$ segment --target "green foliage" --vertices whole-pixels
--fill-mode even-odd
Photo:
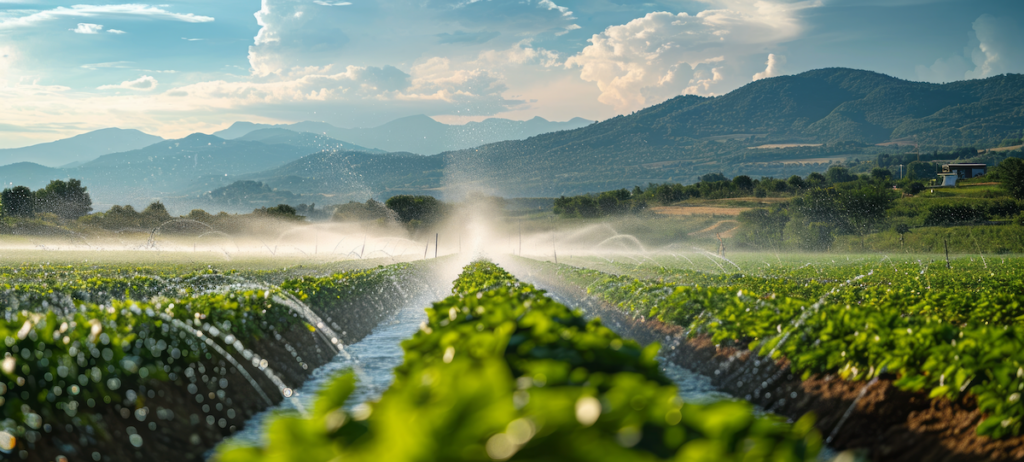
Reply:
[[[980,222],[987,219],[988,214],[983,206],[957,205],[935,205],[929,209],[924,221],[925,225],[930,226],[948,225],[962,223]]]
[[[931,396],[954,400],[965,393],[973,394],[986,418],[977,428],[977,433],[997,438],[1020,433],[1024,411],[1019,392],[1024,383],[1024,329],[1018,322],[1024,315],[1024,259],[1006,259],[1002,263],[956,260],[952,271],[937,263],[897,262],[886,259],[879,263],[788,266],[775,264],[759,276],[730,277],[659,267],[660,280],[640,280],[625,276],[614,276],[589,270],[563,268],[561,274],[589,283],[588,292],[618,305],[625,310],[685,327],[693,335],[707,334],[717,344],[747,345],[762,355],[788,358],[794,373],[836,373],[849,380],[866,380],[887,372],[898,376],[895,384],[903,389],[929,391]]]
[[[1000,163],[997,168],[1002,187],[1008,191],[1016,200],[1024,200],[1024,160],[1017,158],[1007,158]]]
[[[315,311],[337,315],[348,300],[390,290],[396,277],[411,274],[412,268],[406,264],[330,275],[322,278],[304,278],[286,281],[282,287],[239,288],[237,274],[223,274],[210,270],[193,273],[137,274],[142,268],[86,269],[69,266],[33,265],[0,268],[0,336],[6,356],[0,369],[0,416],[5,430],[17,437],[18,449],[33,450],[33,444],[54,444],[40,426],[103,425],[101,415],[115,412],[145,386],[152,388],[154,382],[168,382],[183,388],[194,377],[223,358],[215,345],[257,367],[261,358],[250,349],[255,342],[282,334],[296,326],[306,327],[283,297],[292,294],[308,300]],[[148,411],[142,391],[130,409]]]
[[[274,207],[262,207],[253,211],[253,215],[260,216],[265,216],[290,220],[303,220],[305,217],[297,215],[296,208],[286,204],[280,204]]]
[[[66,182],[62,180],[53,180],[45,187],[34,193],[37,213],[52,213],[63,219],[70,220],[76,219],[87,214],[92,211],[92,202],[86,187],[82,186],[80,180],[72,179]]]
[[[446,212],[446,207],[442,202],[431,196],[396,195],[390,198],[385,203],[386,206],[397,214],[399,220],[404,223],[421,222],[430,223],[442,219]]]
[[[746,242],[751,245],[763,248],[779,248],[784,240],[784,232],[786,224],[791,220],[785,207],[774,207],[770,209],[764,208],[758,208],[742,212],[738,215],[738,219],[748,234]]]
[[[16,187],[4,189],[0,195],[0,205],[2,205],[2,212],[4,217],[21,218],[33,217],[35,213],[35,198],[30,189],[24,186],[14,186]]]
[[[363,203],[351,201],[345,204],[335,206],[331,219],[334,221],[368,221],[385,220],[390,219],[393,213],[383,204],[373,199],[370,199]]]
[[[471,291],[454,295],[427,308],[428,319],[414,337],[404,342],[405,362],[396,369],[396,380],[378,402],[360,405],[357,412],[347,412],[341,407],[354,387],[351,373],[336,378],[319,396],[312,416],[281,415],[271,420],[265,447],[235,446],[221,449],[215,457],[220,461],[297,460],[427,460],[466,461],[475,460],[650,461],[670,459],[736,461],[813,460],[821,441],[808,417],[791,426],[774,417],[756,417],[749,405],[731,401],[705,406],[680,402],[672,385],[659,373],[655,345],[645,348],[620,338],[596,320],[588,321],[531,286],[514,282],[514,278],[492,264],[479,261],[467,267],[455,285]]]

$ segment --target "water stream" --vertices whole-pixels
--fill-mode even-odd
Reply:
[[[351,368],[357,375],[357,387],[344,407],[349,410],[362,403],[375,400],[389,387],[393,379],[393,369],[402,363],[403,358],[402,341],[412,336],[426,318],[425,304],[421,300],[402,309],[392,318],[381,323],[367,336],[360,341],[345,347],[349,357],[339,354],[326,364],[316,369],[291,399],[283,400],[277,405],[255,415],[246,422],[244,428],[231,437],[235,441],[259,445],[264,443],[265,425],[268,418],[275,412],[297,410],[294,400],[307,409],[312,409],[317,394],[337,371]]]

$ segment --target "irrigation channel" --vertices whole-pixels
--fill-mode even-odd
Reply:
[[[346,346],[347,355],[337,355],[331,361],[316,369],[293,397],[251,417],[245,424],[243,429],[221,444],[232,442],[259,445],[265,441],[266,423],[271,416],[281,411],[299,411],[312,408],[318,393],[338,371],[349,369],[358,375],[357,387],[344,407],[351,412],[364,403],[378,399],[390,385],[394,378],[393,370],[402,363],[404,355],[400,342],[413,336],[426,318],[424,308],[434,301],[443,298],[448,292],[443,292],[434,286],[433,293],[424,292],[400,308],[392,318],[383,321],[368,335],[358,342]],[[694,403],[708,403],[716,401],[735,399],[732,395],[721,391],[713,385],[710,378],[675,364],[663,356],[658,356],[662,371],[678,388],[678,394],[684,401]],[[517,276],[548,291],[550,296],[566,306],[582,308],[587,317],[601,316],[603,320],[609,313],[593,310],[594,305],[572,293],[530,277],[530,272],[522,271]],[[836,453],[826,448],[820,455],[819,460],[832,460]],[[622,325],[612,318],[606,324],[614,330]],[[214,449],[207,452],[207,458],[214,453]]]

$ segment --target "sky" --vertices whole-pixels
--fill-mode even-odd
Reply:
[[[425,114],[445,123],[463,123],[496,117],[524,120],[537,116],[559,121],[577,117],[601,120],[647,107],[681,94],[721,95],[758,79],[829,67],[867,69],[905,79],[940,83],[1024,71],[1024,3],[1019,0],[523,0],[259,0],[182,1],[158,4],[0,0],[0,148],[30,145],[107,127],[133,128],[170,139],[196,132],[212,133],[237,121],[284,123],[313,120],[345,127],[370,127],[410,115]]]

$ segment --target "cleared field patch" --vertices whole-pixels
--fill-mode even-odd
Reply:
[[[735,220],[722,220],[704,229],[694,232],[688,234],[691,236],[713,236],[717,233],[723,238],[731,238],[735,234],[739,227],[739,222]]]
[[[1018,145],[1016,146],[1011,146],[992,148],[984,150],[979,151],[979,153],[988,152],[990,151],[995,152],[1007,151],[1016,150],[1024,148],[1024,145]]]
[[[823,145],[819,143],[817,144],[788,143],[781,144],[767,144],[756,146],[751,146],[746,149],[780,149],[784,148],[805,147],[819,147]]]
[[[742,212],[752,209],[747,207],[718,207],[696,206],[661,206],[651,208],[652,211],[659,215],[678,216],[705,215],[737,216]]]

